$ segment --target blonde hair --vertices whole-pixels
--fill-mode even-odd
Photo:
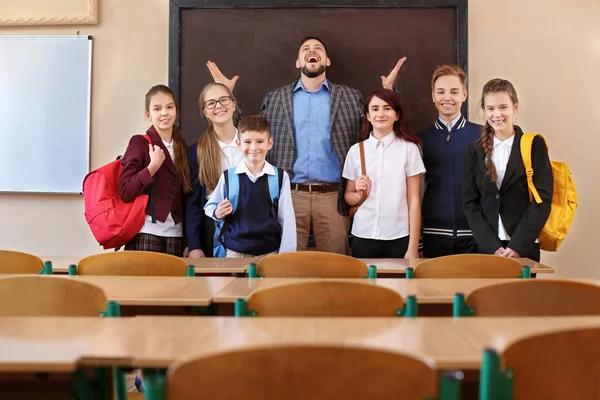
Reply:
[[[202,113],[207,122],[208,126],[199,138],[197,145],[197,153],[199,170],[198,175],[198,179],[201,185],[212,191],[216,188],[221,174],[221,158],[223,155],[217,140],[217,136],[212,122]],[[198,102],[201,111],[206,98],[207,92],[214,87],[222,87],[235,102],[232,92],[224,85],[219,83],[209,83],[203,89],[200,94]]]

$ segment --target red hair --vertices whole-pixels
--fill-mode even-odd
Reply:
[[[422,143],[421,139],[416,136],[410,125],[407,115],[400,98],[395,92],[389,89],[380,88],[374,91],[367,99],[365,103],[364,110],[366,116],[368,113],[368,108],[371,101],[375,96],[385,102],[398,114],[399,118],[398,120],[394,122],[393,128],[394,132],[397,137],[406,141],[421,145]],[[370,133],[373,129],[372,125],[369,120],[365,116],[362,126],[359,140],[365,140],[369,137]]]

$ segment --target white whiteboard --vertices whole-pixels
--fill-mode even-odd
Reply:
[[[89,171],[91,64],[92,41],[90,36],[43,37],[21,36],[0,36],[0,108],[2,117],[0,123],[0,192],[57,193],[81,193],[83,179]]]

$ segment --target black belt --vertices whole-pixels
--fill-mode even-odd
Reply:
[[[340,184],[338,183],[315,183],[311,184],[291,184],[291,190],[306,192],[313,193],[319,193],[336,192],[339,190]]]

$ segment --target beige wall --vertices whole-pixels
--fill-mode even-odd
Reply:
[[[73,35],[77,33],[93,36],[91,139],[91,167],[96,168],[115,159],[117,155],[122,154],[132,134],[143,132],[148,128],[144,116],[144,95],[152,85],[160,83],[168,84],[168,0],[100,0],[99,5],[99,24],[67,27],[0,27],[0,35]],[[0,194],[0,212],[3,222],[0,228],[0,247],[30,252],[42,255],[58,255],[62,254],[85,255],[102,251],[93,238],[83,216],[83,200],[82,196],[12,194]]]
[[[592,252],[595,245],[595,224],[600,224],[600,197],[596,175],[599,171],[596,154],[600,144],[600,94],[597,76],[600,68],[600,2],[593,0],[470,0],[469,22],[470,88],[473,94],[470,110],[472,119],[480,120],[476,105],[483,83],[494,77],[506,77],[516,85],[521,103],[521,112],[518,121],[525,130],[536,130],[544,133],[549,142],[552,157],[569,163],[577,185],[581,205],[570,235],[558,254],[543,254],[543,261],[558,267],[559,276],[588,276],[600,278],[600,269],[595,268]],[[147,128],[143,116],[143,95],[152,84],[167,82],[168,32],[168,0],[100,0],[100,25],[72,27],[0,28],[0,34],[75,34],[78,29],[81,34],[94,35],[92,107],[92,169],[110,161],[123,151],[130,136]],[[100,251],[83,219],[83,202],[82,197],[0,194],[0,207],[3,223],[0,229],[0,248],[7,248],[47,255],[83,255]]]

